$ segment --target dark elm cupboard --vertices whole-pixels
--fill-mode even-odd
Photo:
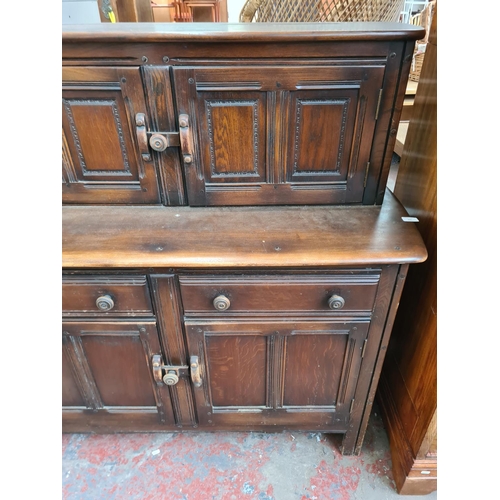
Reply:
[[[291,429],[343,433],[343,454],[359,454],[408,266],[426,260],[427,253],[419,233],[396,198],[385,188],[415,40],[423,36],[421,28],[401,24],[371,23],[267,25],[195,24],[138,24],[64,28],[63,39],[62,142],[63,156],[63,305],[63,430],[67,432],[117,432],[208,429],[277,431]]]

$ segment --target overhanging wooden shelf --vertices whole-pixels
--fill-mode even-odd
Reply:
[[[414,223],[403,222],[406,211],[388,189],[382,207],[309,206],[298,207],[189,207],[65,206],[63,212],[63,266],[69,268],[86,268],[105,267],[122,268],[148,266],[153,267],[217,267],[316,266],[415,263],[425,260],[427,254]]]

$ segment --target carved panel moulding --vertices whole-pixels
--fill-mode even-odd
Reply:
[[[340,171],[341,163],[344,149],[345,135],[345,129],[348,110],[351,99],[349,97],[344,99],[297,99],[295,123],[294,150],[294,162],[293,173],[298,175],[311,174],[317,175],[322,173],[314,170],[307,170],[299,169],[298,160],[299,162],[299,143],[302,130],[302,110],[304,105],[320,106],[324,105],[337,106],[342,106],[342,114],[339,138],[339,146],[335,168],[329,171],[328,174],[337,173]]]
[[[207,120],[209,140],[210,160],[211,177],[259,176],[258,169],[259,141],[258,100],[206,100],[205,105]],[[252,116],[253,120],[252,127],[253,153],[253,170],[227,173],[216,171],[215,144],[214,137],[212,109],[218,107],[227,107],[225,106],[252,107]]]
[[[124,136],[118,108],[115,100],[95,100],[73,99],[63,99],[64,108],[67,116],[74,145],[76,150],[82,173],[85,176],[108,175],[131,175],[129,161],[126,149]],[[72,110],[72,106],[110,106],[114,120],[122,156],[124,169],[122,170],[89,170],[86,163]]]

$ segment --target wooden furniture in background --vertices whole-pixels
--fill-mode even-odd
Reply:
[[[174,22],[175,4],[170,0],[155,0],[151,2],[151,6],[153,17],[154,22]]]
[[[173,22],[227,22],[227,0],[173,0],[172,4],[175,9],[175,13],[173,17]]]
[[[287,428],[343,434],[342,451],[346,455],[360,452],[390,334],[409,265],[424,261],[427,254],[420,235],[386,185],[415,40],[423,35],[420,28],[382,23],[276,26],[209,23],[158,25],[132,23],[69,28],[63,35],[63,420],[64,431],[83,432],[156,431],[204,429],[279,431]]]
[[[181,22],[193,22],[193,16],[191,11],[184,0],[173,0],[172,3],[174,6],[174,16],[173,20],[178,23]]]
[[[220,7],[220,0],[182,0],[188,10],[189,10],[194,21],[202,21],[221,22]],[[210,11],[210,19],[202,18],[204,17],[199,18],[198,11]]]
[[[402,494],[427,494],[437,488],[437,268],[437,74],[437,16],[435,14],[414,105],[413,117],[409,125],[394,192],[410,214],[420,219],[417,226],[426,245],[429,255],[428,260],[417,268],[410,268],[405,289],[402,296],[383,370],[378,395],[382,414],[389,436],[392,455],[393,473],[398,491]]]
[[[227,0],[159,0],[151,2],[151,0],[125,0],[118,2],[115,0],[98,0],[101,22],[109,23],[110,19],[107,11],[111,8],[115,16],[115,22],[227,22],[228,18],[227,5]]]
[[[153,22],[153,15],[150,0],[96,0],[98,2],[101,21],[105,23],[110,23],[110,18],[104,14],[110,5],[114,13],[116,22]]]

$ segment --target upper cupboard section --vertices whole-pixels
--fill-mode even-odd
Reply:
[[[63,34],[63,91],[62,95],[63,161],[63,202],[75,204],[153,204],[202,206],[219,205],[378,204],[382,203],[415,40],[421,35],[421,29],[398,24],[358,23],[330,26],[314,23],[310,26],[279,27],[219,25],[208,28],[169,26],[127,26],[95,27]]]

